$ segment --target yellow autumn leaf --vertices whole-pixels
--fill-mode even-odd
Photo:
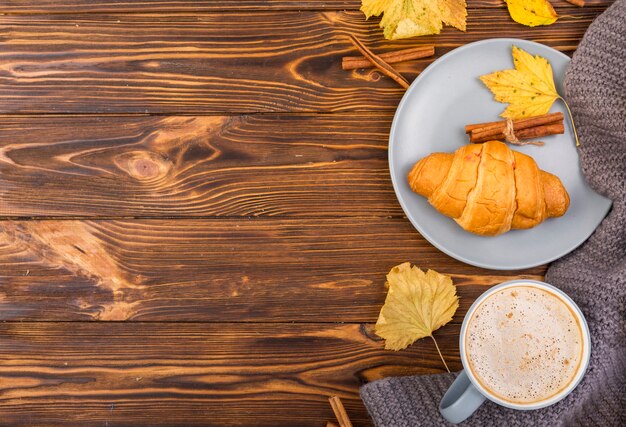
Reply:
[[[400,39],[423,35],[438,34],[441,30],[444,23],[465,32],[467,11],[465,0],[362,0],[361,9],[368,19],[372,16],[383,14],[379,27],[384,28],[384,37],[388,39]]]
[[[440,0],[440,9],[442,12],[442,20],[445,24],[465,32],[466,30],[466,19],[467,15],[466,2],[465,0]]]
[[[555,22],[559,18],[549,1],[545,0],[506,0],[507,6],[510,14],[513,20],[521,24],[531,27],[542,25],[549,25]]]
[[[480,77],[481,81],[490,89],[497,101],[510,104],[500,116],[514,120],[526,117],[540,115],[548,113],[554,101],[560,98],[556,90],[551,65],[547,60],[539,56],[534,56],[513,45],[512,53],[515,69],[498,71]]]
[[[405,348],[420,338],[431,336],[433,332],[451,320],[459,305],[455,287],[450,277],[431,270],[425,272],[407,262],[392,268],[387,277],[388,293],[375,327],[375,333],[385,340],[385,348],[398,351]]]
[[[506,0],[506,4],[509,9],[509,13],[515,22],[531,27],[535,27],[538,25],[547,25],[554,24],[558,18],[558,16],[548,0]]]

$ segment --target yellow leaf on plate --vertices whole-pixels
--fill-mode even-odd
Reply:
[[[531,27],[542,25],[549,25],[555,22],[559,18],[549,1],[545,0],[506,0],[509,12],[513,20],[521,24]]]
[[[384,28],[384,37],[388,39],[400,39],[423,35],[438,34],[441,30],[444,23],[464,31],[466,27],[466,17],[467,13],[465,0],[362,0],[361,10],[367,18],[383,14],[379,27]]]
[[[388,293],[375,327],[376,334],[385,340],[385,349],[400,350],[405,348],[420,338],[431,336],[433,332],[451,320],[459,305],[455,287],[450,277],[429,269],[426,273],[407,262],[392,268],[387,277]]]
[[[534,56],[513,45],[512,52],[515,69],[498,71],[480,77],[481,81],[490,89],[497,101],[510,104],[500,116],[514,120],[526,117],[540,115],[548,113],[554,101],[560,97],[556,90],[551,65],[546,59],[539,56]]]

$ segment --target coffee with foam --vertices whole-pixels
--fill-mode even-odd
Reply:
[[[468,367],[478,382],[491,394],[499,399],[516,404],[536,404],[549,399],[559,394],[570,385],[581,368],[584,342],[583,332],[579,321],[569,304],[556,294],[530,284],[520,284],[496,291],[479,304],[469,320],[465,335],[465,349]]]

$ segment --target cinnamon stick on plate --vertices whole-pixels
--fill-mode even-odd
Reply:
[[[506,121],[495,121],[493,122],[487,122],[483,123],[471,124],[465,126],[465,134],[469,134],[473,131],[479,128],[484,128],[496,125],[506,124]]]
[[[558,112],[557,113],[547,114],[515,120],[511,122],[513,132],[518,139],[528,139],[541,137],[559,133],[564,133],[564,128],[563,121],[564,117],[562,113]],[[465,129],[469,136],[470,142],[475,143],[480,143],[492,140],[501,140],[506,137],[507,121],[499,121],[480,124],[474,124],[466,126]]]
[[[474,127],[470,132],[470,142],[482,142],[490,140],[503,138],[507,124],[506,120],[492,124],[488,124],[481,127]],[[517,134],[520,130],[554,123],[563,122],[564,116],[560,111],[556,113],[548,114],[520,119],[512,121],[513,131]]]
[[[379,58],[383,60],[389,64],[396,63],[433,56],[435,53],[435,49],[434,45],[426,45],[417,47],[405,49],[379,54]],[[347,56],[342,58],[342,70],[349,70],[361,68],[370,68],[376,66],[363,56]]]
[[[544,119],[548,119],[543,123],[547,122],[563,120],[563,113],[558,112],[556,113],[551,113],[514,120],[513,123],[515,129],[521,129],[521,125],[525,123],[530,123],[531,126],[541,122]],[[490,128],[499,128],[504,129],[506,126],[506,120],[500,120],[502,121],[486,122],[487,123],[470,124],[465,126],[465,133],[468,133],[483,130]]]
[[[523,129],[519,131],[515,132],[515,136],[520,140],[524,140],[540,138],[551,135],[560,134],[564,134],[564,125],[561,121],[561,123],[557,123],[539,126]]]

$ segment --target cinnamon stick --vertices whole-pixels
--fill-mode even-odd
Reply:
[[[352,427],[352,424],[339,397],[337,396],[333,396],[329,398],[332,409],[339,423],[340,427]]]
[[[524,123],[536,121],[540,124],[542,120],[547,119],[549,120],[546,122],[554,121],[563,120],[563,113],[559,112],[555,113],[551,113],[519,119],[513,121],[514,127],[515,129],[522,128],[519,126],[524,124]],[[504,129],[506,126],[506,119],[501,121],[489,122],[483,123],[465,125],[465,133],[468,133],[480,131],[492,128],[499,128]]]
[[[483,125],[478,127],[474,127],[469,133],[470,142],[476,142],[494,139],[499,139],[504,135],[504,131],[506,127],[506,121],[502,121]],[[562,122],[564,117],[561,112],[556,112],[558,113],[547,114],[515,120],[512,122],[514,131],[516,132],[520,130],[548,124]]]
[[[435,47],[432,45],[427,45],[383,53],[378,55],[380,58],[389,64],[396,63],[433,56],[435,53]],[[342,70],[349,70],[361,68],[369,68],[374,66],[365,56],[347,56],[342,58]]]
[[[355,36],[351,35],[349,37],[351,41],[354,45],[361,53],[365,57],[373,64],[384,74],[391,78],[403,87],[403,88],[408,89],[409,85],[408,81],[398,72],[377,55],[372,52],[360,41],[355,37]]]
[[[520,130],[515,132],[515,136],[520,140],[524,140],[540,138],[551,135],[564,133],[564,124],[561,122],[537,126]],[[492,140],[499,140],[504,139],[504,135],[496,137],[490,137],[484,138],[479,140],[471,141],[473,143],[483,143]]]
[[[505,121],[495,121],[491,122],[473,124],[470,124],[465,126],[465,133],[468,134],[474,130],[478,128],[501,124],[507,122]]]
[[[571,4],[576,6],[581,7],[585,6],[585,1],[583,0],[564,0],[567,2]]]
[[[564,125],[561,121],[561,123],[557,123],[538,126],[521,130],[515,133],[516,137],[521,140],[530,139],[540,138],[546,136],[557,134],[564,134]]]

